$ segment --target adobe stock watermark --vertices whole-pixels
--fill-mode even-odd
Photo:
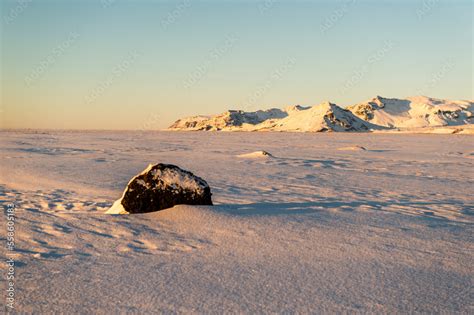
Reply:
[[[265,14],[272,9],[275,5],[277,1],[275,0],[263,0],[259,2],[258,9],[261,15]]]
[[[288,57],[284,63],[274,70],[264,83],[256,88],[247,98],[244,104],[243,110],[248,110],[257,105],[257,102],[261,100],[268,91],[273,87],[275,83],[279,81],[295,66],[296,62],[295,57]]]
[[[158,123],[160,119],[160,115],[156,114],[158,113],[154,113],[148,117],[140,126],[139,131],[148,131],[157,130],[157,123]]]
[[[118,0],[101,0],[100,3],[104,9],[108,8],[114,4]]]
[[[377,63],[383,60],[388,53],[392,50],[395,45],[390,39],[384,42],[383,46],[378,49],[371,54],[369,56],[364,64],[354,70],[352,74],[344,83],[340,91],[341,94],[345,94],[349,90],[355,86],[362,81],[365,76],[370,72],[372,66]]]
[[[421,19],[428,15],[434,8],[439,2],[439,0],[423,0],[422,5],[422,7],[417,10],[416,13],[418,19]]]
[[[434,88],[445,78],[447,74],[451,72],[455,65],[454,59],[450,57],[450,58],[445,59],[436,70],[431,75],[429,80],[420,88],[416,90],[416,95],[425,95],[427,91]]]
[[[165,18],[161,20],[161,28],[166,29],[171,25],[177,22],[181,17],[186,10],[187,9],[191,6],[191,0],[182,0],[169,12],[168,12]]]
[[[4,18],[4,23],[7,25],[11,24],[14,20],[24,12],[29,6],[32,1],[33,0],[17,0],[16,2],[16,6],[10,9],[9,13]]]
[[[227,35],[222,44],[212,50],[206,57],[203,63],[196,67],[194,71],[191,72],[183,82],[184,88],[188,89],[192,87],[202,80],[206,76],[210,69],[212,65],[225,56],[235,45],[238,40],[237,34],[233,33],[228,35]]]
[[[112,72],[108,75],[106,79],[100,83],[87,95],[86,94],[85,100],[86,104],[91,104],[95,102],[98,98],[104,94],[106,90],[110,88],[118,79],[126,73],[126,72],[136,61],[141,55],[137,52],[131,52],[118,64],[113,68]]]
[[[321,25],[320,28],[321,33],[324,34],[326,33],[336,25],[340,20],[344,18],[349,11],[350,7],[354,5],[357,1],[358,0],[347,0],[333,11],[330,16],[327,17]]]
[[[12,310],[15,308],[15,258],[14,254],[15,250],[15,222],[16,218],[15,213],[15,204],[10,203],[5,206],[6,224],[6,236],[7,234],[6,243],[6,263],[7,267],[6,276],[6,308]]]
[[[36,81],[42,77],[46,71],[54,65],[61,56],[65,54],[65,53],[77,40],[80,37],[78,33],[72,31],[68,36],[68,38],[64,41],[58,45],[48,54],[46,58],[41,61],[30,73],[30,74],[25,77],[24,81],[25,85],[29,87]]]

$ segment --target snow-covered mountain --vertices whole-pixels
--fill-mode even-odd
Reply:
[[[254,126],[271,119],[280,119],[288,116],[288,111],[277,109],[270,109],[268,110],[261,110],[254,112],[246,112],[238,110],[229,110],[221,114],[209,116],[193,116],[177,120],[174,124],[168,128],[172,130],[198,130],[211,131],[226,130],[240,128],[244,126]]]
[[[394,128],[417,128],[447,126],[462,125],[474,123],[474,102],[470,101],[455,101],[436,99],[423,96],[411,97],[405,99],[385,98],[378,96],[368,101],[346,108],[359,117],[376,125]]]
[[[168,128],[171,130],[203,130],[210,131],[214,130],[233,131],[289,131],[312,132],[335,131],[366,131],[378,127],[357,117],[349,111],[329,102],[326,102],[312,107],[294,106],[288,107],[282,110],[278,109],[272,109],[264,111],[248,112],[232,110],[219,115],[207,116],[197,116],[180,119]]]
[[[278,120],[267,120],[256,126],[254,130],[290,131],[313,132],[338,131],[367,131],[371,129],[377,129],[378,127],[359,118],[349,111],[329,102],[324,103],[311,107],[303,107],[287,109],[288,116]]]
[[[230,110],[222,114],[207,116],[196,116],[180,119],[170,126],[168,130],[241,131],[285,131],[298,132],[353,131],[358,132],[374,130],[395,129],[412,129],[430,127],[453,126],[470,124],[474,123],[474,101],[453,101],[437,99],[421,96],[402,99],[394,99],[377,96],[369,101],[350,106],[344,109],[335,104],[327,102],[311,107],[306,107],[298,105],[280,109],[261,110],[254,112],[247,112],[239,110]]]

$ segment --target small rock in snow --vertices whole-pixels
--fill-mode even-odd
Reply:
[[[338,149],[338,150],[345,151],[365,151],[366,149],[365,147],[359,146],[351,146],[349,147],[343,147]]]
[[[269,152],[265,151],[261,150],[263,151],[258,151],[250,153],[238,155],[238,157],[243,158],[265,158],[274,157]]]

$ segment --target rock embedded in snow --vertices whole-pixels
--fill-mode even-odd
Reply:
[[[255,151],[255,152],[238,155],[237,157],[242,158],[269,158],[273,157],[273,155],[266,151],[262,150],[263,151]]]
[[[194,205],[212,205],[211,194],[210,188],[206,181],[190,172],[182,169],[175,165],[158,163],[154,165],[150,164],[143,172],[133,178],[128,184],[121,198],[115,202],[112,206],[106,213],[111,214],[144,213],[162,210],[168,208],[181,204]]]
[[[365,147],[356,145],[357,146],[342,147],[337,150],[344,151],[366,151],[367,149]]]

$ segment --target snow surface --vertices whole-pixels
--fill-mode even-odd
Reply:
[[[164,169],[164,170],[157,169],[152,172],[152,174],[156,180],[158,177],[160,180],[159,184],[164,188],[169,187],[175,188],[180,187],[186,190],[195,192],[199,194],[203,194],[206,187],[207,187],[206,183],[200,180],[188,173],[177,170]]]
[[[342,313],[473,313],[473,194],[474,142],[471,135],[307,133],[230,133],[1,131],[0,169],[1,173],[0,202],[16,204],[16,306],[19,313],[109,314],[114,313]],[[174,164],[203,177],[211,187],[215,206],[178,206],[167,210],[140,215],[112,216],[104,213],[121,194],[128,181],[148,164],[159,162]],[[235,157],[260,150],[270,152],[278,158],[258,159]],[[338,150],[349,147],[363,147],[367,150]]]
[[[272,109],[266,111],[248,112],[232,110],[219,115],[191,117],[180,119],[168,128],[173,131],[179,130],[230,131],[284,131],[293,132],[354,131],[358,132],[382,130],[389,128],[402,129],[414,132],[428,132],[439,133],[439,130],[425,129],[431,127],[456,126],[472,126],[474,119],[474,101],[455,101],[436,99],[422,96],[410,97],[405,99],[387,98],[378,96],[366,102],[350,106],[346,110],[333,103],[327,102],[311,107],[306,107],[298,105],[286,107],[284,110]]]

